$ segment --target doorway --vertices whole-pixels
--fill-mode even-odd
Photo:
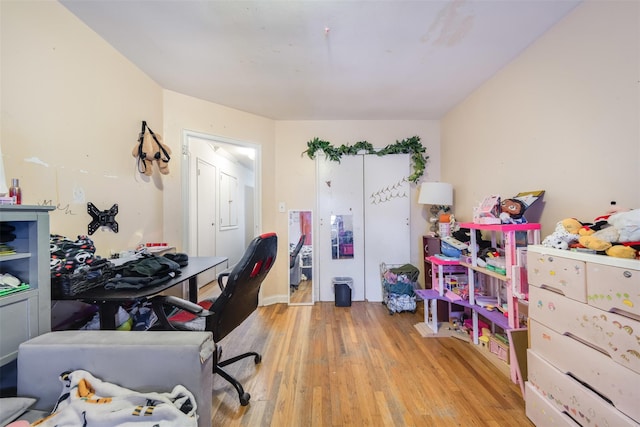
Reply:
[[[186,130],[183,135],[182,178],[184,225],[185,230],[183,246],[191,256],[228,256],[230,266],[239,261],[251,240],[261,230],[260,189],[260,158],[261,150],[259,145]],[[201,280],[202,285],[214,280],[219,271],[213,271]]]

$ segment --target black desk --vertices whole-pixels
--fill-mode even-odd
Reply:
[[[131,302],[135,301],[158,294],[172,287],[182,283],[188,280],[189,284],[189,300],[193,302],[197,302],[198,294],[198,289],[197,276],[202,273],[210,269],[229,262],[227,257],[189,257],[189,264],[181,269],[181,274],[175,278],[159,285],[136,290],[126,289],[119,290],[111,289],[105,289],[102,287],[91,289],[77,294],[66,299],[78,300],[98,305],[100,316],[100,325],[101,329],[116,329],[115,321],[118,308],[122,303]]]

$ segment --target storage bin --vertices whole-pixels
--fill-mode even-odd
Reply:
[[[534,287],[530,287],[530,296],[529,315],[544,325],[548,325],[558,333],[575,337],[588,343],[610,357],[613,361],[640,374],[640,342],[638,338],[640,329],[640,322],[613,312],[605,312],[589,304],[584,304],[551,291]]]
[[[561,372],[550,363],[531,350],[527,350],[528,362],[528,380],[527,385],[532,388],[527,390],[525,397],[528,407],[532,403],[530,399],[542,396],[550,406],[547,412],[569,412],[581,425],[594,426],[625,426],[630,427],[638,425],[633,420],[620,412],[610,403],[569,375]],[[540,426],[554,425],[541,423]]]
[[[528,381],[526,384],[526,416],[537,426],[557,426],[576,427],[577,425],[566,413],[555,409],[550,400],[543,397]]]
[[[508,364],[510,363],[509,354],[510,356],[509,345],[510,344],[506,344],[492,336],[489,339],[489,351],[500,359]]]
[[[352,293],[353,279],[349,277],[334,277],[332,280],[335,296],[335,306],[342,307],[350,307],[352,299]]]
[[[541,288],[550,289],[567,297],[585,303],[587,302],[586,278],[586,265],[584,261],[556,256],[552,250],[545,248],[546,253],[537,253],[530,250],[527,253],[527,272],[529,284]]]
[[[622,266],[613,266],[594,263],[587,263],[587,303],[592,306],[611,312],[615,312],[632,318],[636,318],[640,317],[640,277],[640,272],[637,267],[635,269]]]
[[[628,369],[618,363],[611,363],[609,356],[573,338],[560,334],[531,318],[529,330],[531,346],[539,357],[548,361],[559,371],[574,378],[607,400],[621,412],[635,420],[640,420],[640,390],[637,386],[640,382],[640,374]],[[534,369],[528,374],[530,381],[535,381],[535,371]],[[552,392],[556,393],[555,387]]]

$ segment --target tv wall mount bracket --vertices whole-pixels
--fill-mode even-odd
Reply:
[[[118,224],[115,219],[115,217],[118,212],[118,204],[114,204],[109,210],[100,211],[93,203],[89,202],[87,204],[87,211],[92,217],[92,221],[88,225],[88,234],[91,235],[100,227],[109,227],[113,232],[118,233]]]

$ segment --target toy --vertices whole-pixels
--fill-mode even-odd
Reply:
[[[582,236],[589,236],[602,229],[608,226],[608,219],[610,214],[600,216],[595,218],[593,223],[584,223],[578,233]]]
[[[569,245],[579,240],[580,236],[578,232],[582,224],[574,218],[568,218],[558,222],[553,233],[545,238],[541,245],[558,249],[568,249]]]
[[[477,224],[500,224],[501,220],[499,217],[501,209],[500,195],[493,195],[485,198],[478,207],[474,207],[473,222]]]
[[[499,216],[502,223],[527,223],[523,216],[526,209],[526,205],[520,200],[512,198],[502,200],[501,205],[501,212]]]
[[[609,224],[617,229],[619,233],[619,238],[618,242],[633,242],[640,241],[640,209],[634,209],[636,210],[621,211],[611,215],[608,220]]]
[[[139,136],[138,142],[132,151],[133,156],[138,158],[138,168],[139,172],[149,176],[153,175],[153,170],[152,166],[154,161],[156,161],[160,173],[166,175],[169,173],[169,164],[171,151],[169,147],[162,143],[160,135],[154,133],[147,125],[144,120],[142,123],[142,130]],[[146,130],[150,131],[147,134]]]
[[[605,251],[606,254],[613,257],[633,259],[636,258],[637,251],[630,246],[620,245],[615,245]]]
[[[637,252],[630,243],[640,242],[640,209],[617,212],[609,216],[607,220],[607,225],[602,227],[598,230],[587,235],[582,235],[579,239],[579,243],[586,248],[602,252],[603,251],[610,256],[625,258],[636,258]]]
[[[579,234],[579,231],[583,228],[583,224],[581,222],[574,218],[568,218],[561,221],[562,225],[564,226],[565,230],[571,234]]]

